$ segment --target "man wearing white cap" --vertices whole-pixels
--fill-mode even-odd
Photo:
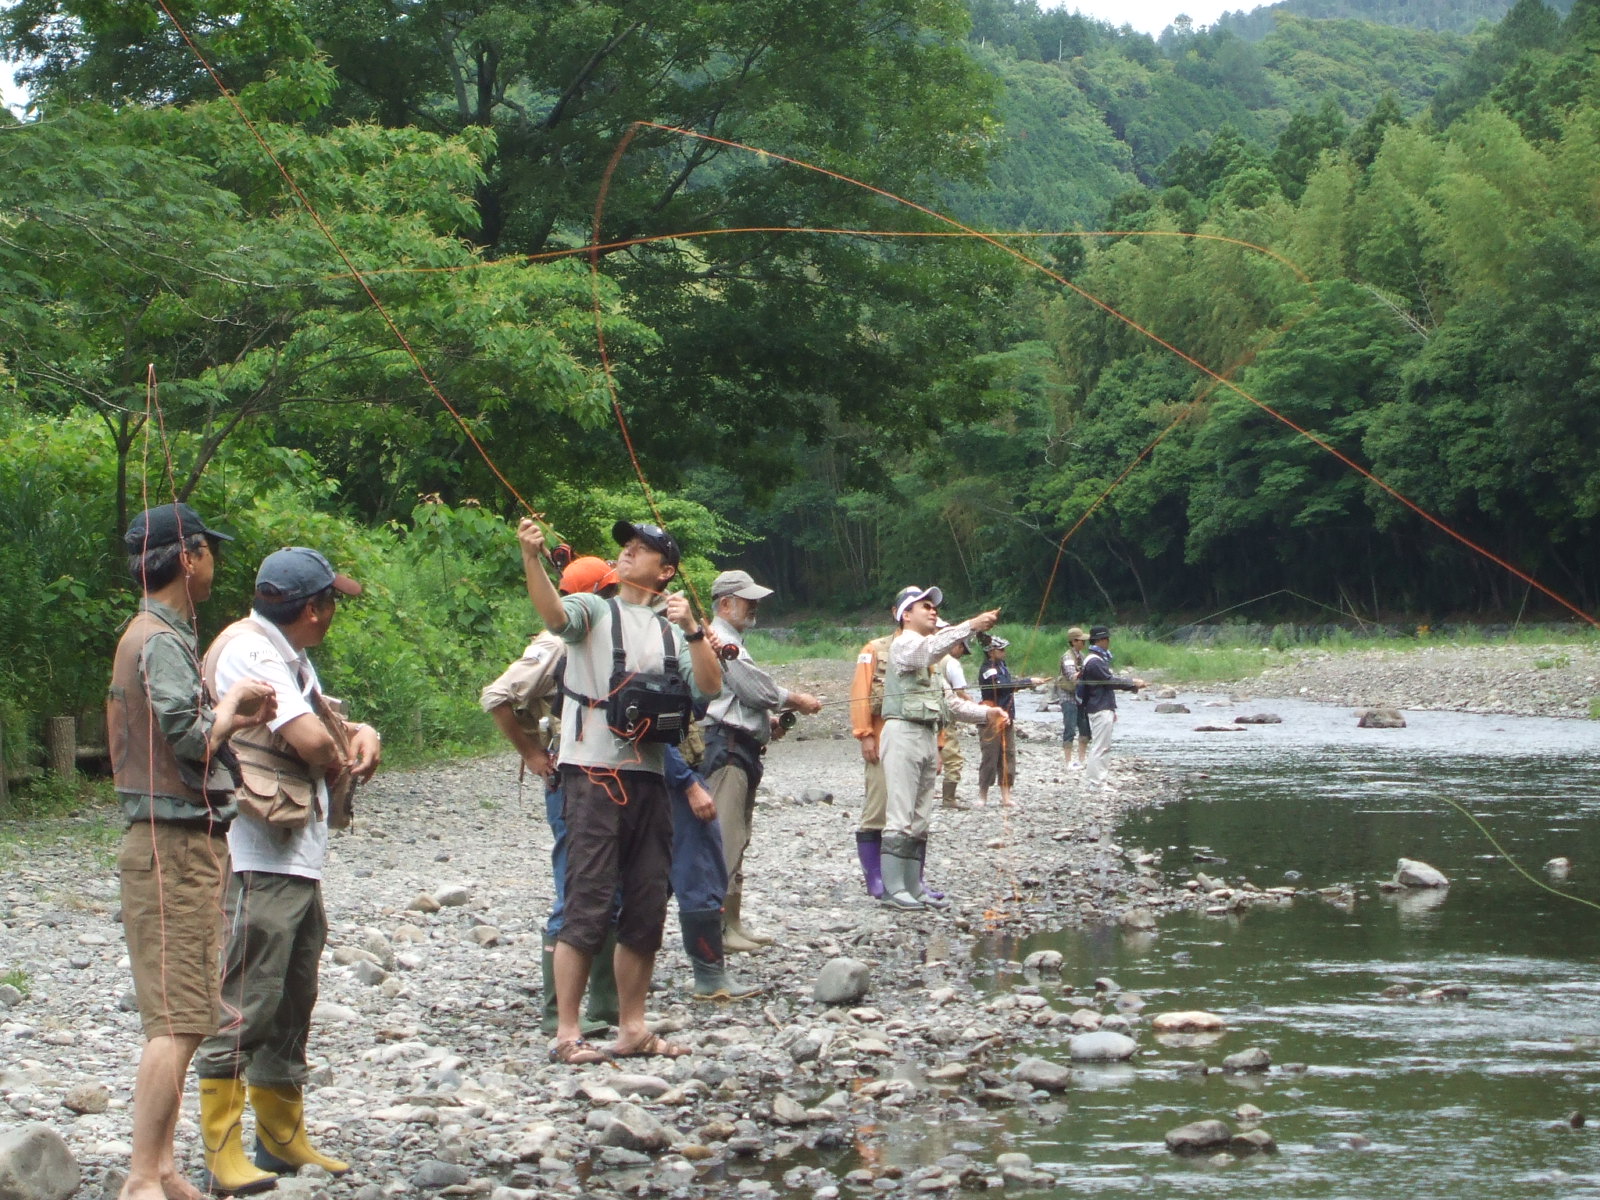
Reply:
[[[718,575],[712,586],[714,618],[712,632],[723,645],[737,646],[737,657],[724,663],[724,690],[709,706],[704,723],[706,747],[702,768],[716,805],[729,881],[723,903],[723,950],[748,952],[773,942],[770,936],[751,932],[742,925],[743,860],[750,838],[755,793],[763,774],[762,758],[771,739],[773,718],[779,710],[791,709],[810,715],[820,711],[821,701],[811,694],[786,690],[755,664],[743,641],[745,633],[756,625],[759,603],[774,592],[760,585],[744,570],[731,570]]]
[[[994,626],[1000,611],[983,612],[965,621],[938,628],[942,592],[936,587],[901,589],[891,609],[900,630],[891,643],[884,683],[882,751],[887,791],[887,817],[881,846],[885,902],[904,911],[948,906],[948,902],[927,892],[922,882],[938,757],[938,732],[951,719],[1003,728],[1008,720],[1003,710],[975,704],[950,693],[933,667],[954,645]]]

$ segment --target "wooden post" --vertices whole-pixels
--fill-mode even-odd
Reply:
[[[422,708],[418,707],[413,714],[412,731],[415,748],[420,754],[425,748],[424,725]]]
[[[48,719],[46,729],[47,751],[51,772],[64,779],[71,779],[75,775],[76,743],[76,719],[71,716],[56,716]]]
[[[0,808],[6,807],[9,802],[9,795],[7,773],[5,767],[3,733],[3,726],[0,726]]]

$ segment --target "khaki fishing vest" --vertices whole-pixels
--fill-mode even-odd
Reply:
[[[885,673],[882,712],[886,719],[897,718],[939,728],[948,721],[942,678],[936,678],[932,667],[908,674],[895,670],[891,661]]]

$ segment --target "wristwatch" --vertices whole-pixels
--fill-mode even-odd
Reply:
[[[684,635],[684,640],[688,643],[695,643],[703,640],[706,636],[706,630],[702,627]]]

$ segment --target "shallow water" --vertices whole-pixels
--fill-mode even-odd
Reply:
[[[1117,745],[1189,776],[1185,801],[1132,816],[1117,833],[1121,845],[1163,852],[1162,870],[1177,883],[1198,870],[1220,880],[1315,888],[1353,884],[1357,898],[1348,910],[1315,897],[1226,917],[1165,917],[1154,936],[1100,931],[1049,934],[990,948],[1001,958],[1053,947],[1066,955],[1065,979],[1081,988],[1103,974],[1149,1001],[1145,1013],[1198,1007],[1225,1017],[1229,1032],[1212,1047],[1162,1048],[1145,1028],[1136,1064],[1089,1072],[1039,1121],[1015,1111],[990,1114],[903,1150],[905,1161],[931,1161],[951,1136],[1024,1151],[1063,1175],[1063,1190],[1230,1197],[1600,1196],[1600,1124],[1573,1130],[1567,1115],[1600,1107],[1600,912],[1543,889],[1543,862],[1560,854],[1574,863],[1567,894],[1600,903],[1600,723],[1409,711],[1406,730],[1360,730],[1350,710],[1282,700],[1213,708],[1187,696],[1193,714],[1157,716],[1151,703],[1123,703]],[[1262,1108],[1280,1153],[1222,1164],[1173,1157],[1162,1146],[1165,1131],[1193,1120],[1230,1117],[1242,1101]],[[1376,889],[1402,855],[1431,862],[1453,880],[1447,891],[1384,896]],[[1264,1046],[1277,1064],[1267,1076],[1195,1076],[1176,1065],[1202,1057],[1211,1063],[1248,1046]],[[1467,998],[1434,1003],[1385,999],[1382,990],[1395,983],[1467,985]],[[1193,727],[1265,710],[1285,721],[1236,733],[1196,733]],[[1450,799],[1464,806],[1538,882],[1522,877]],[[1227,861],[1195,862],[1196,852]]]

